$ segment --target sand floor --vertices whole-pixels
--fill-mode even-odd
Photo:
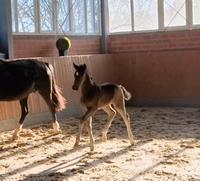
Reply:
[[[189,180],[193,181],[200,180],[200,109],[196,108],[128,108],[128,112],[130,113],[133,132],[135,136],[136,144],[131,147],[127,138],[126,128],[121,120],[117,118],[114,120],[108,134],[109,140],[105,143],[101,143],[100,138],[100,131],[105,123],[105,114],[100,112],[93,120],[93,130],[96,142],[94,154],[89,152],[88,137],[86,133],[83,135],[80,148],[75,150],[73,146],[75,139],[75,135],[78,129],[78,118],[70,118],[59,121],[63,132],[58,135],[52,135],[52,131],[51,124],[45,124],[31,128],[24,128],[20,135],[20,138],[14,142],[10,142],[9,140],[13,131],[0,133],[0,180],[9,180],[38,181],[42,180],[46,181],[77,180],[105,180],[109,181],[124,180],[163,180]]]

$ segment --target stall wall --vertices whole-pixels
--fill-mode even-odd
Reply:
[[[72,64],[74,62],[78,64],[86,63],[89,71],[93,78],[98,83],[109,82],[121,84],[123,85],[132,93],[133,97],[129,103],[132,105],[148,106],[146,105],[155,106],[161,106],[159,105],[168,106],[200,106],[200,51],[196,50],[191,50],[183,51],[177,50],[179,51],[173,51],[173,54],[169,54],[167,51],[150,53],[146,52],[124,54],[94,55],[59,57],[39,58],[40,60],[51,63],[54,66],[56,79],[59,86],[62,88],[64,96],[68,101],[67,107],[65,111],[69,111],[73,107],[79,107],[79,100],[80,96],[79,92],[73,91],[72,86],[74,80],[73,76],[74,72]],[[17,102],[0,102],[0,120],[19,117],[20,110]],[[29,99],[30,109],[31,114],[39,113],[48,111],[47,107],[43,100],[36,94],[32,94]]]

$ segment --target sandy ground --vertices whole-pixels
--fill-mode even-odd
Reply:
[[[100,131],[104,124],[105,114],[99,113],[93,120],[93,129],[95,136],[96,144],[94,153],[89,152],[88,142],[89,140],[86,133],[83,135],[80,148],[76,150],[72,149],[75,139],[75,135],[78,129],[78,118],[71,118],[64,120],[60,120],[62,130],[62,134],[56,135],[52,135],[51,124],[37,126],[33,128],[24,128],[18,140],[11,143],[9,140],[11,136],[12,132],[8,132],[0,133],[0,180],[20,180],[27,181],[54,180],[58,181],[63,180],[106,180],[110,181],[115,180],[182,180],[200,180],[200,109],[196,108],[128,108],[131,117],[133,132],[137,143],[131,147],[127,138],[127,133],[124,124],[120,119],[116,118],[113,122],[108,134],[109,140],[105,143],[100,143]]]

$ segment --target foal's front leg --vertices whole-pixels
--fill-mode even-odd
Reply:
[[[79,125],[79,129],[78,133],[76,137],[76,141],[74,145],[74,147],[78,147],[80,142],[80,136],[81,136],[84,125],[86,122],[86,121],[90,121],[88,119],[94,115],[97,109],[95,108],[90,108],[90,110],[89,108],[83,117],[80,121]],[[91,151],[93,151],[94,147],[93,150],[91,146]],[[91,129],[91,127],[88,127],[88,129]]]
[[[92,117],[89,117],[89,118],[86,124],[87,127],[90,140],[90,151],[94,151],[94,139],[92,129]]]

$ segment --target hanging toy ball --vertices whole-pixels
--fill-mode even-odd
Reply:
[[[67,55],[67,52],[70,47],[71,47],[71,43],[70,39],[66,37],[61,37],[63,38],[59,38],[56,42],[56,46],[58,50],[59,54],[59,56],[63,56]]]

